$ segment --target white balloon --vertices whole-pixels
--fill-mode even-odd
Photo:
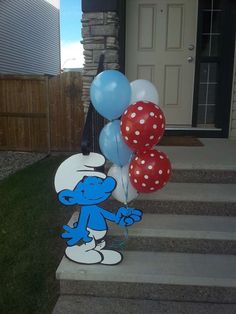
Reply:
[[[117,184],[116,188],[115,189],[112,194],[113,197],[117,200],[125,204],[131,201],[136,198],[137,198],[138,194],[137,190],[131,185],[129,178],[129,165],[126,165],[122,167],[119,166],[114,164],[109,170],[107,175],[112,177],[116,180]]]
[[[159,97],[158,92],[155,86],[149,81],[141,79],[139,79],[130,83],[131,87],[131,104],[132,104],[138,101],[149,101],[155,103],[153,104],[159,105]]]

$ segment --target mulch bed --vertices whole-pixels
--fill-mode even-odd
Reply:
[[[0,151],[0,180],[1,180],[14,173],[21,169],[22,169],[46,157],[46,153],[38,153],[22,152],[4,151]]]

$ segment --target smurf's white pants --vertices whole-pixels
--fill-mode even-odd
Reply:
[[[94,249],[96,246],[96,241],[94,240],[99,240],[104,238],[107,232],[107,230],[103,230],[101,231],[95,230],[88,228],[86,229],[89,231],[89,235],[87,235],[93,239],[89,242],[85,243],[78,247],[82,248],[80,249],[90,250]],[[105,245],[105,241],[101,241],[104,243],[103,248]]]
[[[95,264],[100,263],[106,265],[114,265],[120,263],[122,259],[122,254],[116,251],[112,250],[106,250],[105,247],[106,243],[103,239],[107,232],[107,230],[98,231],[93,229],[87,228],[89,235],[92,239],[91,241],[83,244],[79,246],[75,245],[71,247],[67,247],[65,253],[69,259],[78,263],[87,264]]]

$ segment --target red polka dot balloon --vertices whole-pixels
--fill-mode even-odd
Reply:
[[[162,111],[158,106],[151,102],[145,101],[139,101],[129,106],[122,116],[121,121],[121,133],[127,145],[134,151],[138,151],[151,148],[159,142],[163,135],[165,130],[165,119],[164,115]]]
[[[153,192],[160,189],[165,186],[170,177],[171,173],[171,165],[169,160],[165,153],[153,149],[145,151],[140,152],[133,158],[130,164],[129,171],[129,175],[130,181],[134,188],[139,192],[144,193],[148,193]]]

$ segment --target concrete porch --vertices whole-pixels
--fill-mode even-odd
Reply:
[[[151,194],[143,194],[131,205],[144,211],[143,221],[131,227],[129,231],[129,236],[123,252],[124,260],[121,264],[114,267],[97,265],[79,265],[63,258],[55,274],[60,283],[60,297],[54,310],[53,314],[76,313],[151,313],[169,314],[190,313],[214,314],[218,313],[231,314],[236,312],[236,180],[236,141],[225,139],[200,139],[205,146],[197,147],[173,147],[161,146],[157,148],[166,153],[171,160],[173,168],[173,175],[171,181],[164,189]],[[108,237],[110,243],[119,237],[123,239],[124,235],[122,230],[116,226],[111,225]],[[110,201],[105,208],[116,209],[120,204],[114,201]],[[79,213],[75,213],[71,219],[70,224],[74,222]]]
[[[167,153],[172,163],[173,169],[177,170],[181,169],[192,170],[200,169],[211,170],[223,170],[232,171],[236,170],[236,140],[229,139],[211,138],[201,138],[200,140],[205,146],[186,147],[180,146],[171,147],[165,146],[158,146],[160,150]]]

